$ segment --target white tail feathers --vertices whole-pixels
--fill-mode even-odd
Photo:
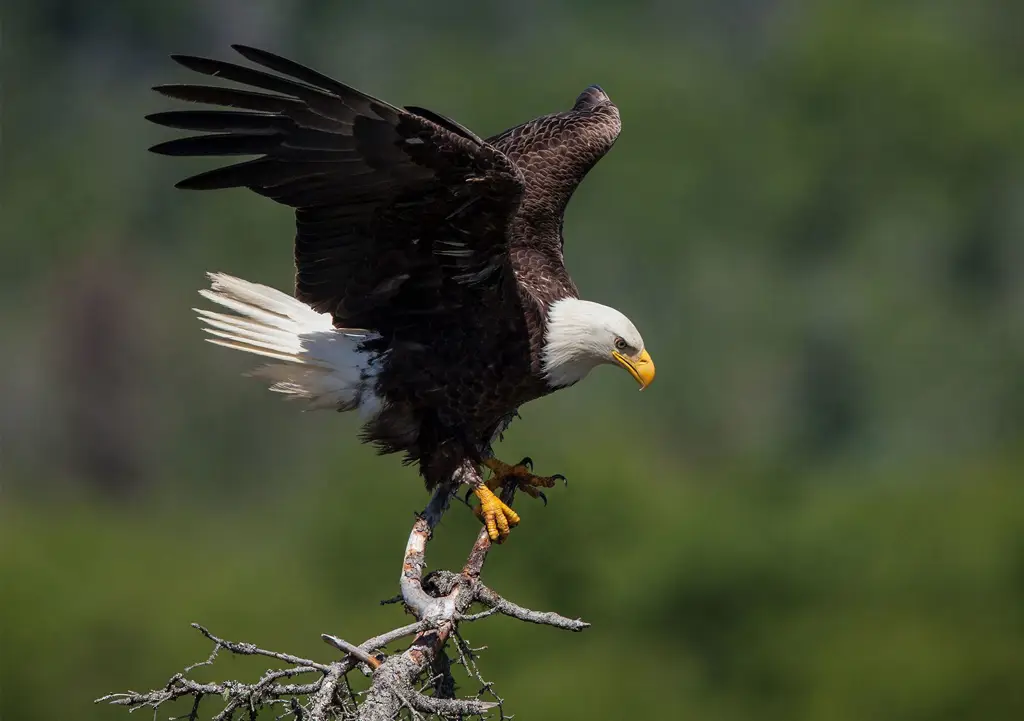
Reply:
[[[203,329],[214,337],[206,339],[215,344],[283,361],[256,369],[249,374],[273,381],[271,390],[286,394],[291,398],[306,399],[309,408],[360,409],[364,415],[374,415],[381,407],[374,388],[379,357],[360,348],[363,342],[378,337],[373,332],[354,329],[338,329],[333,326],[331,315],[318,313],[300,301],[278,290],[220,273],[208,273],[212,288],[198,291],[203,297],[235,312],[230,314],[194,309],[208,326]]]

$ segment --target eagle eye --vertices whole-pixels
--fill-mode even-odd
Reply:
[[[615,348],[621,351],[627,349],[627,344],[625,340],[621,337],[617,337],[614,343]]]

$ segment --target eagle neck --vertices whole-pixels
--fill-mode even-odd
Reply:
[[[595,346],[592,330],[592,306],[598,305],[573,297],[565,297],[551,303],[548,309],[542,357],[542,372],[550,388],[561,388],[577,383],[588,375],[590,371],[602,363],[600,349]]]

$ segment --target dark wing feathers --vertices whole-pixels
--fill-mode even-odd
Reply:
[[[351,93],[353,89],[319,72],[295,62],[269,52],[239,44],[233,44],[232,48],[244,57],[257,64],[305,82],[312,86],[343,96]],[[368,96],[362,96],[368,99],[381,103]]]
[[[173,59],[193,71],[258,88],[253,90],[193,85],[164,85],[155,89],[178,100],[224,106],[235,110],[170,111],[149,116],[151,121],[173,128],[213,133],[163,142],[152,150],[169,155],[257,155],[262,157],[201,173],[179,183],[179,187],[198,189],[245,187],[296,209],[296,295],[317,310],[334,313],[337,324],[373,328],[387,334],[409,322],[405,316],[444,311],[467,300],[465,285],[496,277],[494,270],[507,263],[508,227],[520,200],[523,180],[517,168],[505,155],[454,122],[427,110],[397,108],[285,58],[244,46],[234,46],[245,58],[279,75],[216,60],[178,55]]]
[[[331,107],[339,103],[339,98],[305,83],[219,60],[177,54],[171,56],[173,60],[193,71],[210,76],[241,83],[287,96],[293,96],[315,109],[322,107],[329,111]]]
[[[611,105],[610,98],[600,86],[595,84],[588,87],[578,96],[573,109],[576,111],[593,111]]]
[[[252,88],[176,84],[157,86],[156,91],[176,100],[226,107],[232,110],[177,110],[149,115],[151,121],[175,129],[210,133],[163,142],[152,149],[167,155],[226,156],[254,155],[259,157],[198,174],[177,184],[191,190],[244,187],[296,209],[296,295],[317,310],[334,313],[337,324],[371,328],[391,334],[415,318],[475,302],[470,286],[498,283],[496,269],[512,265],[521,284],[543,302],[577,292],[562,263],[562,216],[572,193],[593,165],[611,148],[620,130],[619,111],[599,86],[586,88],[571,110],[538,118],[485,141],[457,122],[422,107],[398,108],[297,63],[262,50],[236,44],[234,49],[263,70],[189,55],[172,56],[178,63],[196,72]]]
[[[417,106],[405,106],[405,110],[409,112],[432,121],[436,124],[452,132],[482,145],[485,141],[464,126],[449,118],[428,109]]]
[[[176,183],[177,188],[192,190],[210,190],[241,187],[249,187],[263,195],[267,195],[272,187],[298,181],[322,172],[322,165],[318,163],[285,163],[265,158],[260,158],[207,171],[190,177]]]
[[[611,148],[618,136],[621,125],[618,109],[599,86],[593,85],[580,94],[572,110],[544,116],[512,128],[486,140],[514,161],[523,174],[526,186],[519,214],[539,244],[554,245],[557,259],[561,263],[561,223],[564,210],[574,191],[589,171]]]
[[[254,134],[283,132],[288,123],[287,119],[280,116],[267,114],[254,114],[250,112],[210,110],[208,111],[173,111],[157,113],[146,116],[148,120],[167,127],[185,130],[231,132],[246,132]]]
[[[285,97],[261,92],[211,86],[172,84],[155,86],[154,90],[172,99],[238,108],[267,113],[278,113],[285,114],[307,127],[315,128],[330,132],[340,130],[345,124],[312,111],[300,101]]]
[[[161,143],[150,148],[151,152],[171,156],[239,155],[252,155],[272,152],[281,142],[276,136],[259,133],[252,135],[240,135],[229,133],[186,137]]]

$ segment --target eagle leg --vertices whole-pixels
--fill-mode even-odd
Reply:
[[[532,473],[532,461],[528,456],[515,465],[508,464],[489,456],[482,464],[492,471],[492,477],[485,483],[474,484],[466,495],[467,503],[470,494],[476,495],[481,503],[473,509],[475,514],[485,525],[492,542],[503,543],[507,538],[511,528],[519,525],[520,519],[518,514],[498,498],[495,492],[510,483],[516,484],[517,488],[532,497],[541,499],[547,505],[547,499],[541,488],[551,488],[560,480],[567,484],[565,477],[560,474],[549,476],[538,476]]]
[[[480,504],[473,510],[478,518],[485,524],[490,540],[497,543],[502,543],[507,539],[511,528],[519,524],[520,518],[516,512],[499,499],[487,485],[480,485],[471,490],[479,498]]]
[[[518,489],[534,498],[540,498],[546,506],[547,498],[540,488],[551,488],[555,486],[556,481],[560,480],[567,486],[567,480],[562,474],[556,474],[549,476],[539,476],[532,473],[533,461],[527,456],[515,465],[507,464],[491,456],[482,463],[492,471],[492,476],[487,482],[487,486],[493,491],[511,482],[517,483]]]

